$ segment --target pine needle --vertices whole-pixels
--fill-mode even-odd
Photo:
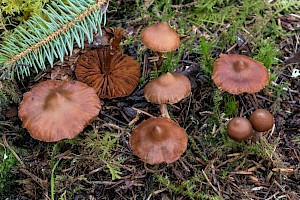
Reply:
[[[93,39],[93,34],[97,32],[101,34],[101,25],[106,23],[106,15],[105,15],[108,4],[108,0],[84,0],[65,0],[67,1],[58,0],[48,5],[45,9],[42,10],[42,14],[34,16],[23,24],[15,28],[13,33],[7,37],[3,38],[3,42],[0,46],[0,79],[13,79],[15,72],[16,72],[19,79],[30,75],[33,71],[37,73],[42,70],[46,70],[46,61],[53,67],[54,59],[58,58],[63,61],[65,55],[71,55],[73,50],[73,45],[75,41],[79,48],[84,48],[84,43],[85,37],[90,44]]]

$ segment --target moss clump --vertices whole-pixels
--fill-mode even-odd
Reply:
[[[13,175],[12,170],[16,165],[17,167],[18,162],[17,160],[11,152],[6,150],[6,148],[1,146],[0,151],[0,199],[4,199],[4,197],[7,197],[11,191],[14,191],[11,189],[15,183],[15,176]]]

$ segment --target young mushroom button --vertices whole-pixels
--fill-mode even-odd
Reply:
[[[93,88],[90,87],[83,83],[77,81],[71,82],[49,80],[40,83],[24,94],[22,102],[20,104],[18,113],[20,118],[23,122],[22,126],[27,129],[32,137],[38,140],[49,142],[53,142],[65,139],[70,139],[76,136],[90,123],[97,117],[100,111],[100,101]]]
[[[220,58],[218,58],[214,64],[214,68],[213,72],[212,79],[218,88],[222,89],[232,94],[250,93],[254,93],[259,91],[265,87],[269,82],[269,75],[267,70],[265,66],[261,63],[249,57],[243,55],[229,54],[230,55],[225,54],[221,54]]]
[[[189,79],[185,76],[178,73],[172,73],[174,74],[167,72],[169,73],[164,74],[157,78],[152,80],[147,83],[144,89],[144,95],[147,101],[157,104],[160,104],[161,112],[163,117],[169,117],[166,107],[166,104],[174,104],[185,98],[190,95],[191,91],[191,84]]]
[[[249,120],[245,118],[239,117],[234,117],[227,125],[227,134],[230,138],[234,140],[239,141],[247,140],[252,134],[252,130],[253,132],[252,126]]]
[[[179,159],[181,155],[186,151],[188,138],[186,133],[184,129],[177,124],[171,120],[167,118],[151,118],[144,121],[132,132],[130,139],[130,145],[135,155],[145,162],[151,164],[172,163]]]
[[[256,131],[263,132],[268,130],[272,128],[274,123],[274,119],[272,114],[268,111],[264,109],[256,109],[251,115],[249,119],[253,127]]]

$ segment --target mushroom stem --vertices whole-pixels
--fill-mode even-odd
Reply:
[[[159,59],[158,60],[156,64],[156,68],[159,69],[160,69],[161,66],[163,62],[164,58],[163,57],[163,53],[162,52],[158,52]]]
[[[160,104],[160,108],[161,116],[164,117],[170,118],[167,108],[166,104]]]
[[[253,130],[253,134],[251,140],[252,143],[255,144],[260,142],[263,134],[263,132],[260,132]]]

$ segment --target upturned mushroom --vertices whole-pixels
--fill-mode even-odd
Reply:
[[[166,104],[174,104],[185,98],[189,96],[191,92],[191,84],[189,79],[185,76],[178,73],[172,73],[168,72],[168,73],[162,75],[157,78],[152,80],[147,83],[144,89],[144,95],[147,101],[160,105],[160,109],[162,117],[166,117],[170,118],[170,117],[167,110]]]
[[[269,75],[266,67],[261,63],[249,57],[242,55],[232,54],[226,55],[228,54],[221,54],[220,58],[218,58],[214,64],[214,68],[212,78],[213,82],[215,83],[217,87],[232,94],[236,94],[249,93],[251,94],[259,91],[265,87],[269,82]]]
[[[167,52],[174,51],[179,47],[181,42],[179,36],[175,30],[171,28],[168,22],[161,22],[152,25],[148,27],[141,32],[141,39],[144,45],[148,48],[154,51],[158,52],[159,59],[157,62],[157,66],[155,67],[159,68],[161,65],[163,61],[163,52]]]
[[[236,117],[230,120],[230,121],[227,125],[227,135],[232,139],[238,141],[243,141],[248,139],[251,137],[253,129],[251,124],[249,120],[245,118],[241,117]]]
[[[97,117],[101,108],[100,101],[93,88],[90,87],[83,83],[76,81],[70,82],[49,80],[39,83],[23,95],[23,99],[19,106],[18,114],[21,120],[23,121],[22,126],[27,129],[32,137],[38,140],[49,142],[53,142],[65,139],[70,139],[76,136],[89,124]]]
[[[76,68],[75,73],[78,80],[94,88],[96,92],[100,98],[106,98],[110,99],[113,98],[126,96],[130,94],[135,88],[139,82],[140,74],[140,67],[138,62],[131,57],[121,53],[117,51],[112,55],[110,49],[101,48],[97,49],[89,50],[78,59]]]
[[[172,163],[179,159],[184,152],[186,151],[188,138],[186,133],[184,129],[177,124],[171,120],[167,118],[151,118],[144,121],[132,132],[130,139],[130,145],[135,155],[145,162],[151,164]]]

